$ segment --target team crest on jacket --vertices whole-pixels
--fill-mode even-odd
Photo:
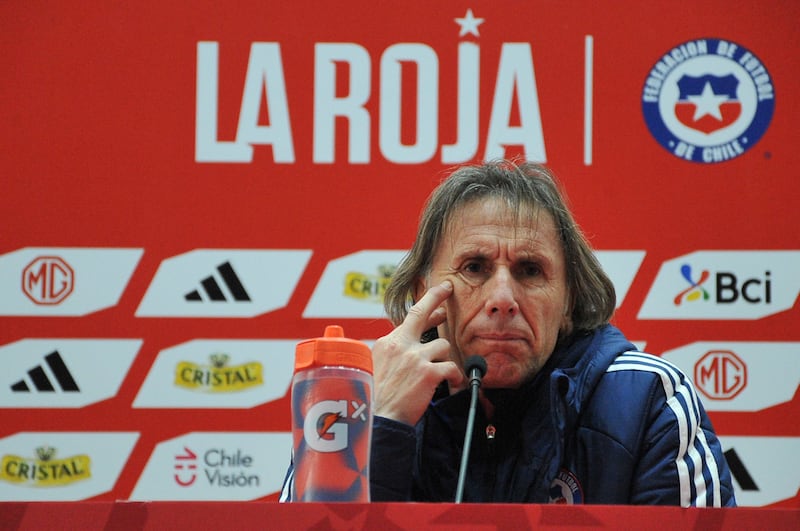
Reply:
[[[561,469],[551,484],[549,491],[549,503],[558,504],[581,504],[583,500],[582,488],[575,475],[565,469]]]
[[[774,88],[771,77],[761,60],[743,46],[729,41],[708,38],[688,41],[678,45],[663,55],[652,68],[645,82],[642,95],[642,106],[644,118],[653,137],[672,154],[682,159],[700,163],[718,163],[738,157],[751,148],[766,132],[774,112]]]

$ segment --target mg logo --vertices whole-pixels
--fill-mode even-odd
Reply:
[[[38,305],[57,305],[69,296],[73,291],[75,279],[73,270],[68,263],[58,256],[41,256],[36,258],[25,267],[22,274],[22,289],[28,298]]]
[[[703,394],[712,399],[719,400],[731,400],[741,392],[747,384],[747,368],[743,361],[731,351],[710,351],[697,361],[694,370],[694,378],[697,386]]]

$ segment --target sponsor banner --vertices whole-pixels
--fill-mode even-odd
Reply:
[[[131,432],[24,432],[0,439],[0,501],[73,501],[82,500],[108,492],[113,488],[140,434]]]
[[[723,320],[756,319],[776,314],[792,308],[800,290],[800,251],[754,251],[697,251],[663,263],[638,315],[639,319],[718,319]]]
[[[143,249],[112,248],[28,247],[0,256],[0,315],[16,316],[82,316],[115,306],[118,302],[143,253]]]
[[[741,506],[763,506],[775,503],[795,496],[800,488],[800,459],[797,459],[797,452],[800,447],[800,437],[735,437],[723,436],[720,440],[733,477],[733,481],[737,503]]]
[[[200,430],[282,433],[289,408],[272,418],[256,414],[289,402],[297,329],[317,329],[312,321],[350,321],[363,337],[385,334],[384,292],[416,228],[423,199],[457,165],[502,157],[542,162],[556,170],[584,231],[605,249],[595,253],[616,289],[617,320],[639,349],[677,347],[663,355],[690,374],[706,407],[723,420],[724,434],[800,436],[794,414],[798,405],[798,307],[800,256],[795,122],[800,2],[700,2],[685,24],[676,24],[663,5],[626,0],[603,6],[581,0],[568,3],[489,2],[450,6],[421,2],[401,7],[318,2],[211,4],[188,10],[182,5],[99,3],[76,17],[68,5],[0,1],[0,19],[8,21],[7,61],[14,78],[0,89],[9,105],[0,165],[6,176],[0,207],[5,216],[0,283],[0,437],[34,428],[56,432],[80,430],[140,432],[148,443],[103,498],[127,499],[154,445],[183,433],[165,458],[166,481],[142,477],[177,499],[196,499],[192,491],[205,480],[200,499],[221,486],[250,488],[243,500],[273,488],[250,484],[253,469],[226,437],[223,460],[236,470],[221,470],[212,460],[220,434],[201,434]],[[29,473],[40,459],[92,476],[74,481],[76,487],[98,477],[91,450],[38,440],[9,452],[9,463],[25,463]],[[39,489],[0,479],[0,487],[29,491],[64,490],[48,475]],[[752,425],[753,410],[773,414],[787,410],[772,429]],[[553,497],[557,501],[580,493],[565,470]],[[281,480],[287,459],[282,451],[271,455]],[[795,485],[781,494],[800,502]],[[209,470],[193,479],[185,472]]]
[[[633,250],[635,251],[595,251],[595,254],[602,267],[614,285],[616,294],[616,307],[619,308],[622,304],[633,281],[645,257],[645,251]]]
[[[286,394],[290,386],[293,373],[295,347],[300,340],[244,340],[210,339],[190,341],[161,351],[149,372],[133,403],[134,408],[249,408],[281,398]]]
[[[0,380],[0,408],[80,408],[115,396],[143,342],[141,339],[25,339],[0,347],[0,366],[4,367]]]
[[[292,443],[291,433],[204,432],[187,434],[158,444],[147,463],[130,497],[131,500],[203,500],[216,501],[257,499],[279,491],[289,465]]]
[[[800,383],[800,343],[778,342],[697,342],[663,353],[662,357],[680,367],[686,374],[691,375],[695,386],[702,396],[704,405],[708,411],[755,411],[791,401]]]
[[[408,251],[402,250],[365,250],[330,261],[327,265],[303,313],[304,318],[331,317],[356,318],[384,318],[383,297],[385,289],[398,264]]]
[[[311,250],[232,250],[195,250],[163,261],[136,312],[137,317],[252,317],[285,307],[311,256]]]

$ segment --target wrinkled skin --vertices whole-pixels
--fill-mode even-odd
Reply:
[[[417,282],[414,304],[405,320],[388,335],[378,340],[373,348],[376,388],[376,414],[414,425],[422,416],[438,384],[446,379],[454,392],[464,387],[463,360],[476,353],[486,359],[488,370],[483,380],[484,388],[516,388],[536,374],[552,354],[560,334],[571,330],[569,299],[563,251],[552,216],[542,211],[523,210],[520,217],[498,198],[468,203],[451,215],[428,275]],[[421,333],[434,326],[438,328],[439,338],[425,345],[420,342]]]

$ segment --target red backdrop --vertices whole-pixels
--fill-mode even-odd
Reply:
[[[0,8],[3,50],[0,272],[0,460],[0,500],[147,499],[275,499],[289,454],[289,386],[294,345],[336,322],[349,336],[371,341],[390,330],[380,311],[380,292],[398,257],[411,243],[422,202],[447,170],[457,163],[513,155],[545,162],[560,176],[578,218],[622,295],[614,322],[646,350],[674,361],[696,380],[733,468],[740,504],[798,506],[800,338],[797,307],[800,263],[796,133],[800,7],[791,2],[744,3],[704,1],[688,9],[673,2],[407,2],[394,6],[363,2],[321,4],[300,0],[277,7],[264,2],[159,4],[5,2]]]

